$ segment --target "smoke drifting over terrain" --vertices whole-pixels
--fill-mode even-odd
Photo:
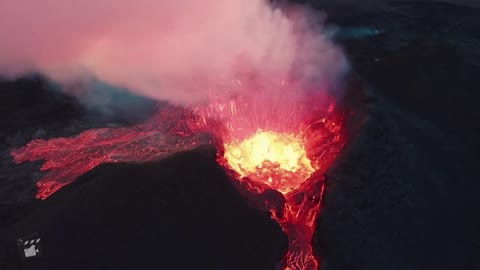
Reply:
[[[161,100],[167,100],[177,103],[191,103],[200,101],[207,97],[211,87],[229,94],[234,87],[216,87],[221,82],[231,82],[242,76],[250,75],[269,80],[280,80],[294,77],[297,83],[314,82],[318,85],[327,86],[335,82],[345,69],[346,61],[341,51],[332,44],[322,32],[320,24],[314,21],[320,19],[303,8],[278,8],[263,0],[194,0],[172,1],[144,0],[131,1],[123,0],[92,0],[76,1],[52,0],[39,1],[23,0],[1,0],[0,5],[0,76],[12,78],[34,72],[39,72],[56,81],[66,83],[94,79],[116,86],[130,89],[136,93]]]

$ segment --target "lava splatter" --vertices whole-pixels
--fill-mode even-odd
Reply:
[[[12,155],[16,163],[38,160],[46,160],[41,169],[47,173],[37,184],[38,188],[37,198],[44,199],[85,173],[103,163],[128,162],[143,162],[158,159],[176,152],[192,149],[202,144],[213,144],[219,148],[217,160],[232,177],[232,181],[238,189],[261,208],[270,212],[273,219],[277,221],[289,238],[289,248],[283,262],[285,270],[307,270],[318,269],[319,259],[314,256],[311,242],[320,208],[324,187],[323,175],[332,164],[346,142],[343,114],[336,109],[335,102],[322,91],[296,90],[294,86],[281,81],[272,86],[256,82],[240,82],[241,87],[255,90],[246,95],[227,97],[212,96],[207,104],[188,107],[165,106],[158,110],[158,114],[147,122],[124,128],[104,128],[87,130],[74,137],[45,140],[34,140],[22,148],[13,150]],[[264,195],[273,189],[285,199],[279,201]],[[206,133],[212,134],[217,140],[212,140]]]

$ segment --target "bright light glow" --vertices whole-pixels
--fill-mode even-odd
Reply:
[[[308,158],[301,138],[290,134],[279,133],[268,131],[263,131],[259,129],[254,135],[242,141],[235,141],[225,144],[225,157],[232,168],[244,177],[249,177],[252,181],[262,182],[272,188],[285,194],[297,188],[301,183],[307,179],[309,175],[315,171]]]

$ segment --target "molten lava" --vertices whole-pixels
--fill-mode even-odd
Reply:
[[[219,163],[235,172],[233,176],[240,184],[240,189],[247,192],[247,197],[262,209],[267,208],[273,219],[277,221],[289,238],[289,248],[283,262],[284,270],[313,270],[319,268],[319,259],[314,256],[311,244],[317,218],[319,214],[324,188],[324,180],[323,175],[332,164],[346,142],[343,114],[336,110],[335,102],[325,97],[288,96],[289,100],[276,103],[257,97],[249,100],[241,99],[229,104],[224,100],[217,100],[210,109],[210,115],[223,115],[222,121],[226,129],[216,129],[223,140],[224,154],[218,158]],[[285,199],[280,206],[277,200],[262,195],[272,189],[281,193]]]
[[[225,157],[229,165],[243,177],[247,177],[255,181],[265,183],[271,188],[285,194],[295,189],[309,177],[309,175],[315,171],[312,167],[301,139],[292,134],[282,134],[274,132],[258,130],[254,135],[242,141],[236,141],[225,144]]]
[[[154,118],[146,122],[130,128],[104,128],[85,131],[75,137],[33,141],[23,148],[12,150],[15,163],[44,159],[46,161],[40,170],[48,172],[37,184],[39,188],[36,198],[45,199],[59,189],[100,164],[111,162],[142,162],[161,158],[173,153],[194,148],[201,144],[210,143],[219,147],[218,162],[231,173],[235,186],[259,207],[270,212],[272,218],[277,221],[289,238],[289,247],[283,263],[285,270],[318,270],[319,263],[313,252],[311,242],[320,208],[324,187],[323,175],[332,164],[346,142],[343,126],[343,114],[336,110],[335,104],[329,97],[316,95],[327,91],[299,91],[283,82],[275,85],[276,92],[261,90],[272,89],[271,85],[243,82],[239,84],[249,95],[228,98],[214,96],[207,105],[190,108],[167,107],[160,110]],[[285,198],[279,202],[263,196],[268,190],[276,190]],[[204,132],[212,134],[224,143],[219,144],[203,137]]]

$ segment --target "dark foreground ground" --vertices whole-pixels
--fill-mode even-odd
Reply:
[[[217,151],[210,146],[185,153],[176,154],[162,161],[139,165],[119,164],[108,164],[100,167],[83,176],[75,182],[54,195],[14,226],[5,240],[11,243],[4,252],[3,269],[148,269],[152,267],[162,269],[273,269],[280,260],[287,245],[287,240],[280,227],[266,215],[247,205],[215,160]],[[33,232],[41,232],[43,257],[24,262],[19,259],[15,235],[27,235]]]
[[[480,37],[480,11],[474,8],[450,4],[401,1],[386,8],[363,10],[350,6],[327,6],[330,22],[348,29],[336,37],[351,58],[354,72],[369,84],[367,98],[362,101],[368,109],[366,121],[337,165],[327,175],[328,186],[323,210],[314,241],[316,252],[324,255],[323,270],[376,269],[480,269],[480,207],[478,167],[480,156],[480,108]],[[37,173],[40,164],[13,165],[8,152],[32,139],[74,135],[87,128],[133,124],[149,114],[134,119],[125,117],[114,107],[107,116],[104,112],[93,113],[74,100],[49,90],[41,81],[33,79],[1,84],[0,99],[0,269],[135,269],[155,265],[159,268],[195,269],[274,269],[286,247],[286,239],[278,226],[265,215],[253,209],[237,193],[212,158],[212,149],[202,149],[174,156],[164,161],[141,165],[121,164],[101,166],[43,202],[34,200],[35,183],[41,175]],[[22,262],[16,248],[16,238],[33,232],[41,232],[46,254],[41,260]]]

